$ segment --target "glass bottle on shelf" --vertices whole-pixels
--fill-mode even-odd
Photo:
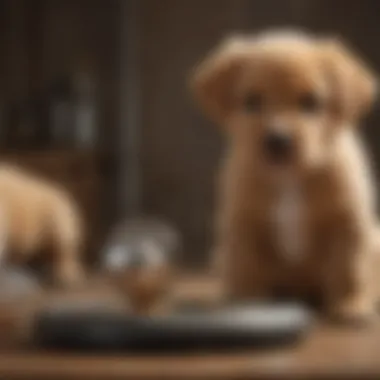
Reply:
[[[91,76],[86,73],[82,73],[77,76],[74,84],[75,88],[75,138],[77,147],[84,149],[92,149],[96,147],[97,131],[97,122],[96,99],[96,94],[95,83],[91,77]]]
[[[50,111],[50,133],[53,145],[60,148],[68,148],[72,143],[74,123],[74,111],[73,94],[71,82],[68,77],[62,77],[55,82],[51,88]]]

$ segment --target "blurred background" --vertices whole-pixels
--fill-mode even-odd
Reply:
[[[198,60],[226,34],[237,31],[255,31],[270,27],[299,26],[315,31],[339,35],[354,45],[376,68],[380,69],[380,53],[378,38],[378,18],[380,2],[376,0],[349,1],[345,0],[192,0],[0,0],[0,126],[1,160],[15,162],[62,184],[73,194],[85,215],[90,233],[89,251],[96,251],[113,225],[124,218],[140,214],[163,218],[173,224],[183,236],[183,251],[179,260],[187,268],[199,268],[205,263],[212,236],[215,172],[223,144],[219,132],[202,117],[193,105],[186,86],[188,73]],[[379,129],[373,126],[365,131],[376,161],[380,163]],[[375,111],[369,119],[368,125],[380,123],[380,113]]]

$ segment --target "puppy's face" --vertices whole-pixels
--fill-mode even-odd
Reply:
[[[278,167],[298,170],[320,165],[328,158],[337,136],[361,117],[369,106],[374,95],[375,87],[374,80],[368,70],[350,53],[340,44],[334,41],[318,40],[292,33],[288,35],[277,34],[253,38],[233,38],[226,42],[214,52],[199,66],[194,78],[194,89],[205,111],[216,121],[229,131],[232,142],[239,152],[263,169]]]

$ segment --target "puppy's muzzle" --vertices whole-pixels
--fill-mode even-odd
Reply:
[[[268,132],[264,138],[263,145],[265,157],[271,162],[280,163],[285,162],[289,160],[293,150],[293,141],[291,137],[287,134],[283,132]]]

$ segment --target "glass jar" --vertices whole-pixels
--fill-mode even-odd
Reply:
[[[128,297],[133,311],[140,313],[149,313],[165,296],[169,288],[173,272],[173,257],[179,247],[179,234],[175,229],[162,221],[150,219],[136,219],[125,221],[114,228],[105,246],[102,257],[102,263],[108,274],[123,293]]]

